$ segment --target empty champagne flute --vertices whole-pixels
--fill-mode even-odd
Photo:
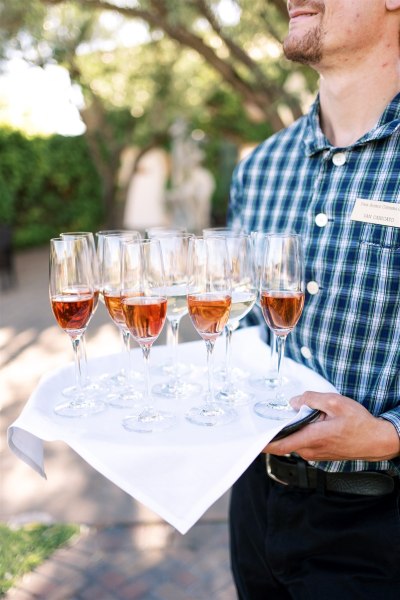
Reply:
[[[213,351],[217,337],[221,334],[228,320],[231,306],[231,271],[227,245],[224,237],[192,238],[189,242],[188,268],[189,274],[187,297],[189,315],[196,330],[205,342],[207,351],[208,387],[206,395],[202,404],[192,407],[186,414],[186,419],[195,425],[212,426],[229,423],[237,416],[236,411],[216,400],[214,391],[213,370]]]
[[[176,352],[174,334],[171,326],[167,331],[166,336],[166,345],[171,350],[164,363],[159,365],[157,369],[159,373],[166,375],[172,378],[177,374],[178,377],[189,374],[192,369],[191,366],[186,363],[176,360],[175,354]],[[162,240],[171,237],[179,237],[189,235],[185,228],[177,227],[157,226],[146,229],[146,235],[148,239],[157,239]],[[167,269],[164,270],[167,274]]]
[[[56,320],[59,325],[69,336],[72,342],[75,360],[75,393],[66,401],[56,405],[54,410],[58,415],[66,417],[80,417],[89,416],[103,411],[106,406],[103,402],[88,395],[84,391],[79,348],[82,336],[85,332],[93,311],[94,297],[94,289],[93,274],[90,264],[89,251],[86,237],[78,237],[76,238],[55,238],[50,240],[49,283],[49,292],[51,307]]]
[[[237,366],[233,367],[230,364],[231,342],[231,336],[228,330],[229,322],[224,329],[225,345],[225,361],[215,369],[214,374],[223,381],[223,387],[226,387],[228,375],[227,370],[229,368],[229,379],[231,383],[234,380],[244,379],[248,376],[248,372]],[[246,235],[246,233],[242,231],[235,231],[229,227],[212,227],[203,229],[203,237],[212,237],[221,236],[226,238],[231,238],[240,235]],[[236,328],[239,324],[237,322]]]
[[[304,265],[302,243],[299,234],[267,234],[264,258],[260,281],[260,300],[262,312],[268,327],[275,333],[278,349],[278,378],[279,382],[273,399],[257,402],[254,407],[254,411],[261,417],[276,419],[285,419],[295,414],[282,388],[282,368],[286,338],[296,325],[302,313],[305,295],[304,286]]]
[[[232,300],[229,319],[225,327],[226,346],[225,353],[225,376],[223,386],[216,395],[217,399],[235,406],[247,404],[254,396],[234,383],[232,379],[232,334],[239,326],[240,322],[253,308],[256,298],[256,287],[252,245],[250,237],[245,234],[226,233],[224,235],[227,245],[229,258],[231,265],[231,278]]]
[[[105,264],[104,261],[104,241],[106,236],[125,237],[129,239],[141,239],[140,233],[135,230],[130,230],[117,229],[113,230],[104,230],[96,232],[97,250],[97,258],[99,266],[100,286],[100,292],[99,299],[105,304],[103,289],[103,272]],[[102,376],[102,378],[110,387],[125,387],[126,377],[126,369],[123,365],[119,371],[119,372],[113,374],[107,373]],[[130,347],[130,334],[123,335],[120,329],[121,340],[123,351],[128,359],[128,351]],[[140,373],[132,371],[131,367],[128,367],[131,378],[141,379]],[[120,265],[120,257],[116,262],[116,270]]]
[[[121,291],[122,287],[122,245],[124,241],[141,239],[135,233],[118,233],[102,234],[101,239],[101,288],[104,302],[110,317],[119,330],[121,335],[126,360],[124,365],[116,375],[108,378],[111,386],[105,400],[112,406],[119,408],[130,408],[134,406],[143,398],[143,394],[135,388],[135,382],[142,379],[141,374],[134,371],[132,363],[131,335],[126,323],[122,307]]]
[[[151,393],[149,361],[151,347],[161,332],[166,318],[167,310],[167,298],[164,291],[165,278],[160,244],[158,240],[127,241],[123,242],[122,261],[122,308],[127,326],[132,336],[142,349],[145,368],[145,392],[144,405],[123,419],[123,426],[128,430],[142,433],[159,432],[169,428],[176,422],[173,414],[167,411],[158,410],[154,407]]]
[[[153,393],[170,398],[183,398],[198,393],[202,390],[201,385],[192,382],[182,381],[178,360],[178,347],[179,325],[182,317],[188,313],[187,298],[188,266],[188,252],[189,242],[193,235],[166,235],[159,238],[165,273],[165,286],[163,292],[167,297],[168,301],[167,308],[167,320],[170,327],[172,342],[172,371],[166,382],[156,384],[153,388]]]
[[[270,353],[268,369],[264,375],[251,378],[250,383],[254,388],[270,390],[276,388],[279,382],[278,375],[278,357],[276,341],[276,337],[273,331],[270,329]],[[251,233],[251,237],[253,245],[253,249],[256,277],[258,294],[256,302],[259,309],[261,310],[260,295],[260,279],[263,266],[266,245],[267,233],[255,231]],[[262,319],[261,314],[259,319]]]

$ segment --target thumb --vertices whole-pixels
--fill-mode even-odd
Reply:
[[[328,415],[332,415],[337,413],[338,402],[339,394],[333,393],[324,393],[307,391],[302,394],[292,397],[290,401],[291,406],[296,410],[300,410],[301,406],[305,405],[311,408],[320,410]]]

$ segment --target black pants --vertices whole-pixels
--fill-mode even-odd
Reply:
[[[231,556],[232,570],[240,600],[400,600],[400,508],[398,485],[395,492],[384,496],[372,497],[306,490],[288,487],[273,481],[265,474],[265,457],[258,457],[232,488],[230,512]]]

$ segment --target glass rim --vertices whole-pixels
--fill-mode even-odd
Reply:
[[[96,232],[95,233],[96,236],[110,236],[114,235],[116,236],[126,234],[138,234],[140,237],[140,233],[139,230],[121,229],[118,229],[114,230],[100,230]]]
[[[252,231],[250,235],[257,234],[267,237],[272,238],[297,238],[301,239],[303,235],[295,232],[281,232],[283,233],[275,232],[264,232]]]
[[[70,232],[62,232],[58,235],[60,235],[60,237],[65,236],[78,236],[80,237],[93,236],[93,232],[85,231],[72,231]]]

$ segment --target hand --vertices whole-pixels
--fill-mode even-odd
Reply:
[[[279,455],[289,454],[294,451],[306,460],[354,460],[377,461],[394,458],[400,454],[400,439],[394,426],[388,421],[373,416],[359,403],[347,397],[332,393],[305,392],[304,394],[292,398],[290,403],[295,409],[299,409],[303,404],[319,410],[323,413],[317,421],[278,441],[272,442],[265,447],[263,452]]]

